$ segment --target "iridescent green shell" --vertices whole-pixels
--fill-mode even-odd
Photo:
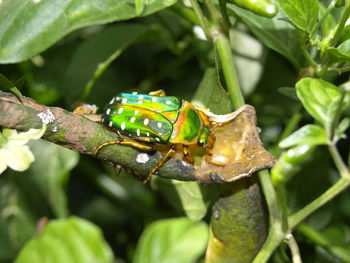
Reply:
[[[113,129],[117,129],[121,132],[129,136],[134,137],[139,140],[146,140],[151,142],[167,144],[168,143],[173,130],[173,123],[175,123],[179,115],[178,111],[183,101],[175,97],[166,96],[157,96],[145,94],[140,94],[122,93],[112,99],[106,108],[102,117],[102,122],[107,126]]]
[[[204,123],[194,106],[189,102],[176,97],[166,96],[158,96],[145,94],[129,93],[122,93],[112,99],[105,109],[102,119],[103,124],[113,129],[117,129],[122,133],[141,141],[145,141],[154,143],[169,144],[182,144],[189,145],[198,143],[199,139],[204,140],[210,135],[209,129],[205,129]]]

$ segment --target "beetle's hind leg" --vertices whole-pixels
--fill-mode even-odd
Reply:
[[[158,163],[155,168],[153,168],[151,172],[150,171],[147,177],[147,178],[142,181],[142,184],[146,184],[150,179],[153,174],[158,171],[160,167],[162,167],[166,160],[169,158],[170,154],[174,152],[175,150],[175,145],[171,145],[170,149],[169,150]]]
[[[100,150],[106,146],[111,145],[118,144],[120,145],[131,146],[141,150],[148,151],[155,151],[156,149],[154,145],[145,145],[136,141],[131,140],[127,139],[121,139],[123,140],[118,140],[106,142],[98,146],[93,155],[96,157],[96,156]]]

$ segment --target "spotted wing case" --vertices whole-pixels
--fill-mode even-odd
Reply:
[[[173,125],[176,121],[178,116],[178,111],[181,106],[181,100],[175,97],[156,96],[144,94],[139,94],[121,93],[121,94],[113,98],[110,103],[106,108],[102,117],[102,122],[107,126],[113,129],[117,129],[124,134],[139,140],[148,140],[151,142],[167,144],[173,131]]]

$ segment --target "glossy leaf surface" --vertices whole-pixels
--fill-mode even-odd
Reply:
[[[136,249],[135,257],[132,263],[151,263],[155,262],[170,263],[174,262],[189,263],[196,262],[200,255],[203,254],[208,241],[208,228],[204,222],[194,222],[186,218],[175,218],[177,219],[161,220],[156,222],[147,227],[143,233]]]
[[[311,146],[316,145],[327,144],[326,134],[323,128],[317,125],[311,124],[310,124],[301,128],[290,135],[282,141],[279,144],[280,147],[285,148],[297,145],[306,145],[304,144]]]
[[[107,0],[94,0],[90,1],[74,0],[43,0],[39,1],[25,0],[6,0],[0,6],[0,12],[2,14],[2,22],[0,25],[0,63],[12,63],[25,60],[41,52],[49,47],[71,31],[91,25],[95,25],[130,19],[136,17],[138,12],[140,15],[140,8],[135,8],[134,2],[122,0],[113,1]],[[174,4],[177,1],[171,0],[151,0],[143,9],[142,16],[148,15]]]
[[[113,254],[110,248],[104,240],[101,231],[93,224],[85,220],[74,217],[68,218],[70,219],[52,221],[47,224],[40,235],[27,243],[22,250],[15,262],[16,263],[38,262],[43,263],[91,263],[97,262],[102,263],[111,263],[113,259]]]
[[[284,12],[292,22],[294,24],[301,29],[310,33],[312,29],[315,24],[318,14],[319,8],[317,0],[278,0],[281,7]]]

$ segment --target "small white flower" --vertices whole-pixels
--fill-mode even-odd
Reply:
[[[30,164],[34,161],[34,156],[27,145],[26,145],[30,139],[34,140],[39,139],[44,133],[46,129],[46,124],[40,129],[31,129],[26,132],[17,133],[17,130],[7,129],[5,127],[0,135],[0,174],[5,171],[7,167],[17,171],[23,171],[29,168]]]

